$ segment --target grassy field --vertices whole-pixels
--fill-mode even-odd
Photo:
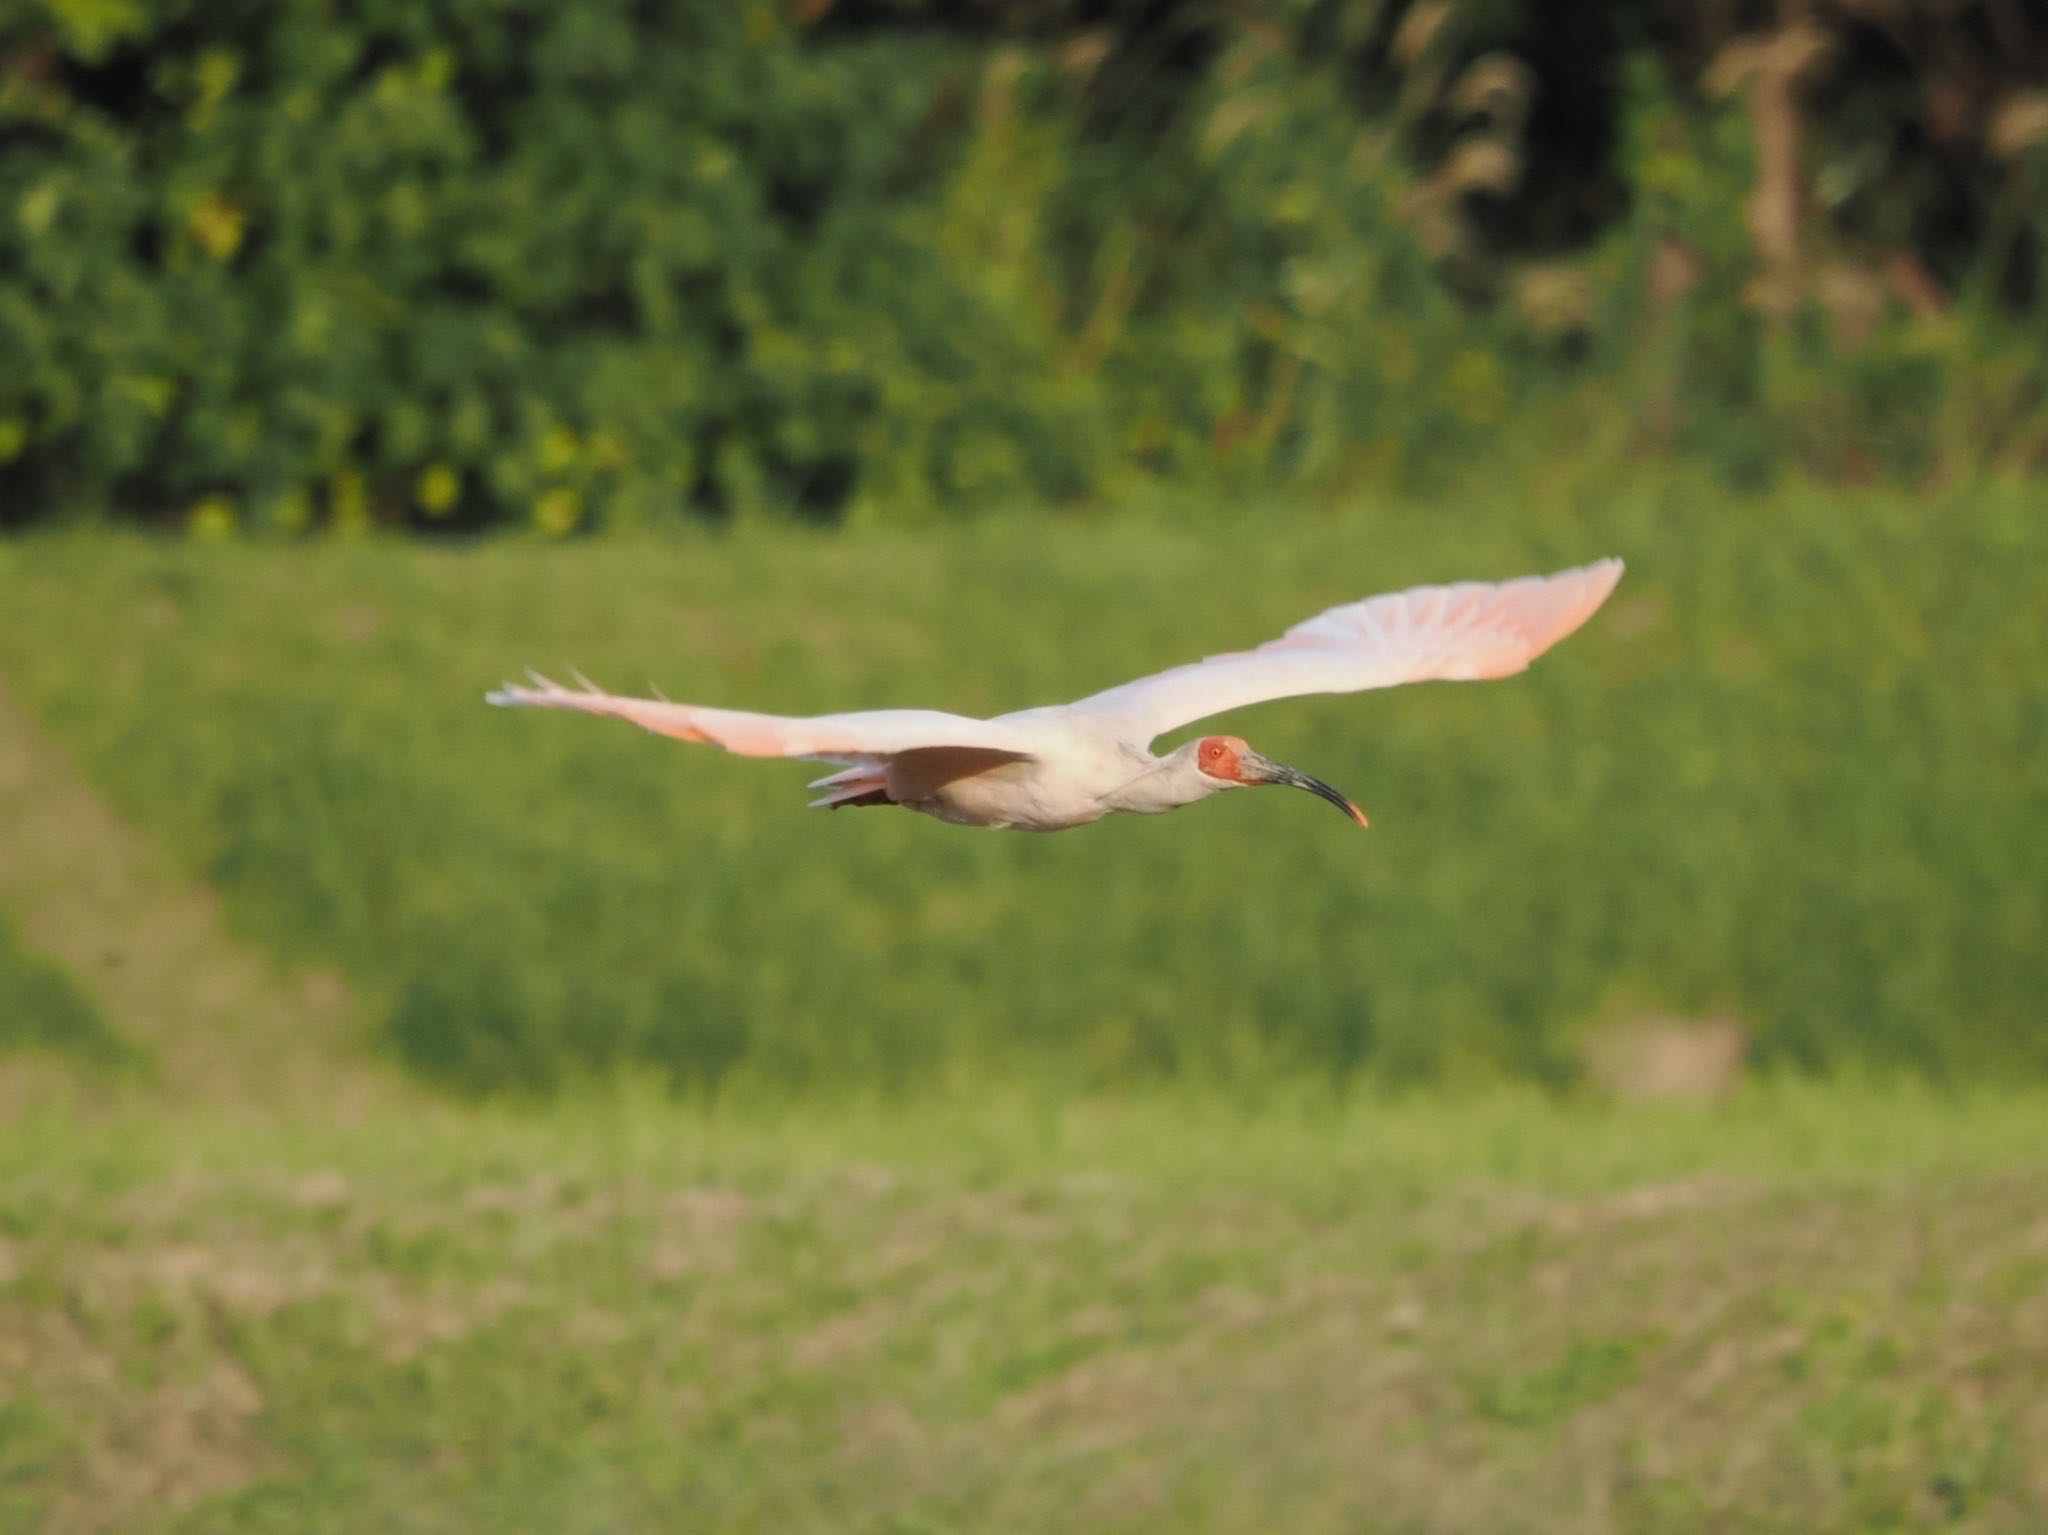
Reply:
[[[328,968],[354,989],[381,1049],[438,1081],[542,1088],[626,1063],[684,1083],[868,1088],[1030,1076],[1058,1092],[1161,1081],[1570,1079],[1588,1031],[1650,1013],[1733,1019],[1766,1064],[1902,1067],[1966,1078],[2048,1068],[2039,999],[2048,993],[2048,776],[2047,526],[2024,490],[1978,490],[1933,500],[1797,491],[1741,502],[1665,481],[1633,490],[1518,487],[1475,507],[1365,506],[1349,517],[1067,524],[1022,518],[942,536],[809,537],[787,529],[569,548],[211,547],[70,536],[0,548],[0,679],[119,808],[221,894],[229,926],[264,950]],[[1119,818],[1070,837],[974,835],[894,812],[805,813],[802,766],[744,762],[593,721],[491,712],[481,692],[522,665],[580,666],[608,685],[794,712],[909,702],[983,713],[1074,696],[1155,666],[1259,640],[1328,603],[1415,581],[1548,570],[1614,552],[1632,563],[1610,608],[1525,678],[1281,704],[1232,719],[1255,745],[1349,791],[1375,818],[1364,836],[1300,796],[1235,796],[1166,819]]]
[[[1176,1094],[1044,1108],[1021,1096],[912,1108],[772,1104],[698,1111],[634,1090],[535,1108],[384,1107],[353,1119],[194,1112],[139,1098],[0,1124],[0,1528],[67,1532],[850,1531],[1730,1532],[2035,1531],[2047,1524],[2048,1096],[1779,1086],[1710,1113],[1612,1109],[1518,1093],[1272,1102],[1255,1112]]]
[[[2026,497],[1695,499],[1669,484],[1596,500],[1563,486],[1455,512],[1386,506],[1351,520],[990,526],[923,540],[752,530],[653,544],[209,548],[77,535],[0,545],[0,1531],[99,1532],[1239,1532],[1366,1535],[1708,1535],[2048,1529],[2048,1038],[2042,1027],[2048,550]],[[1256,745],[1354,792],[1376,817],[1366,836],[1296,796],[1254,796],[1056,838],[972,834],[893,813],[806,813],[800,767],[742,762],[596,723],[489,712],[480,691],[525,661],[787,711],[910,701],[981,712],[1074,695],[1150,666],[1261,638],[1321,604],[1414,580],[1552,568],[1615,551],[1632,569],[1611,609],[1526,679],[1276,707],[1239,722]],[[1754,1070],[1703,1104],[1619,1103],[1580,1075],[1617,1022],[1717,1018],[1749,1040]]]

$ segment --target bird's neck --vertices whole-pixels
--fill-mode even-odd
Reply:
[[[1228,786],[1201,773],[1190,747],[1157,758],[1107,798],[1114,809],[1139,814],[1160,813],[1196,802]]]

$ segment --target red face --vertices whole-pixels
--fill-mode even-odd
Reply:
[[[1229,736],[1210,736],[1202,739],[1198,746],[1197,763],[1202,773],[1217,779],[1234,782],[1241,781],[1240,764],[1247,747],[1242,739]]]

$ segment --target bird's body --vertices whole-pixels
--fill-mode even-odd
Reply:
[[[848,797],[829,796],[819,804],[898,804],[955,824],[1050,832],[1088,824],[1112,813],[1160,813],[1205,796],[1210,790],[1191,766],[1158,756],[1083,721],[1050,719],[1039,724],[1040,749],[1020,756],[966,749],[933,748],[899,754],[875,774],[857,767],[847,785],[865,785]],[[812,787],[842,787],[823,779]]]
[[[1064,829],[1092,822],[1118,808],[1111,797],[1147,769],[1142,756],[1127,745],[1077,732],[1048,731],[1041,751],[1023,756],[940,748],[901,754],[882,771],[887,801],[954,824],[1043,831]]]
[[[1419,588],[1330,609],[1256,649],[1214,656],[1063,705],[1028,709],[985,721],[931,711],[897,710],[792,718],[611,695],[588,685],[569,690],[536,676],[532,687],[510,685],[487,696],[494,704],[568,709],[623,718],[659,734],[716,744],[741,755],[794,757],[839,764],[840,770],[814,783],[820,808],[897,805],[959,825],[1049,831],[1089,824],[1113,812],[1159,814],[1232,787],[1279,783],[1304,788],[1340,806],[1361,826],[1365,816],[1328,785],[1261,757],[1234,736],[1204,736],[1160,756],[1149,750],[1152,738],[1183,723],[1267,699],[1322,692],[1347,692],[1424,680],[1473,680],[1511,675],[1585,622],[1619,581],[1621,562],[1612,559],[1546,578]]]

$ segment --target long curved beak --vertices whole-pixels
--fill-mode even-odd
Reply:
[[[1339,807],[1361,828],[1368,826],[1367,817],[1355,804],[1327,783],[1302,773],[1295,769],[1248,751],[1241,757],[1240,772],[1248,783],[1286,785],[1303,789]]]

